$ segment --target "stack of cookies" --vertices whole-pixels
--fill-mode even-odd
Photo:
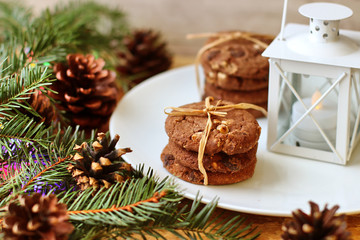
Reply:
[[[269,68],[268,59],[261,56],[265,46],[271,43],[274,37],[264,35],[250,34],[249,37],[264,44],[261,46],[252,41],[239,37],[235,38],[214,46],[203,53],[201,57],[200,62],[203,68],[205,76],[204,98],[207,96],[212,96],[217,99],[221,99],[237,103],[244,102],[258,105],[266,109],[268,96],[268,82]],[[221,33],[216,37],[209,38],[207,44],[211,43],[231,33]],[[249,111],[257,118],[264,116],[261,112],[254,110]]]
[[[222,117],[218,116],[211,116],[212,125],[204,152],[202,163],[206,171],[209,185],[217,185],[230,184],[242,181],[252,177],[255,169],[257,147],[261,129],[254,116],[245,110],[234,108],[220,111],[226,112],[226,116]],[[165,127],[169,140],[161,155],[161,159],[165,168],[172,174],[186,181],[196,184],[204,184],[204,175],[200,172],[198,160],[199,144],[208,120],[207,115],[169,115],[166,120]],[[179,107],[189,109],[205,109],[205,101],[196,103],[189,104]],[[225,101],[221,101],[217,104],[220,106],[231,104]]]

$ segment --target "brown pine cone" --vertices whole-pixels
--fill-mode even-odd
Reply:
[[[45,125],[50,126],[52,122],[56,120],[56,117],[55,110],[49,98],[40,91],[36,90],[33,94],[31,94],[29,99],[28,101],[30,105],[34,108],[40,116],[41,116],[40,121],[45,123]]]
[[[132,169],[131,165],[125,162],[121,157],[125,153],[131,152],[131,148],[115,149],[115,146],[119,139],[119,135],[115,135],[114,139],[109,142],[108,137],[103,133],[98,133],[97,141],[93,142],[92,149],[88,146],[86,142],[82,143],[81,146],[77,145],[75,146],[74,150],[79,151],[71,159],[75,164],[69,164],[67,170],[71,172],[81,190],[84,190],[91,186],[94,190],[98,190],[101,187],[109,188],[113,184],[117,182],[122,183],[131,177]]]
[[[345,215],[334,216],[339,207],[338,205],[337,205],[330,209],[328,209],[326,204],[322,211],[320,211],[319,206],[313,202],[310,202],[311,211],[309,215],[304,213],[303,211],[299,209],[293,212],[293,220],[285,223],[282,227],[283,234],[281,236],[283,240],[346,240],[350,239],[350,232],[346,231],[347,225],[345,219]]]
[[[45,126],[50,126],[54,120],[55,122],[56,120],[56,116],[54,107],[51,102],[49,98],[39,90],[34,90],[29,94],[27,95],[28,99],[24,100],[19,100],[17,101],[23,104],[28,105],[29,105],[37,112],[39,116],[36,116],[29,113],[26,109],[22,108],[18,109],[24,114],[26,114],[33,119],[38,122],[44,122]]]
[[[155,32],[150,29],[146,30],[135,30],[127,36],[125,36],[123,42],[125,49],[118,53],[119,59],[119,65],[117,66],[117,70],[122,77],[126,78],[129,82],[129,87],[132,87],[150,77],[166,70],[171,66],[172,61],[172,57],[167,48],[167,44],[161,38],[160,33]]]
[[[53,98],[58,101],[57,108],[65,111],[66,117],[70,119],[73,125],[79,125],[83,129],[95,129],[105,125],[106,126],[111,115],[114,110],[121,95],[120,91],[115,82],[116,74],[111,71],[103,69],[105,63],[103,59],[95,59],[93,55],[69,54],[67,57],[67,64],[58,63],[54,67],[54,73],[58,80],[52,84],[52,88],[58,94],[49,93]]]
[[[31,196],[20,196],[19,201],[20,205],[16,203],[11,203],[7,206],[8,211],[3,221],[2,226],[5,239],[18,240],[46,240],[51,239],[60,240],[64,240],[68,239],[68,235],[72,232],[74,228],[72,224],[68,222],[68,217],[66,205],[61,203],[58,203],[55,195],[43,196],[39,193],[36,193]]]

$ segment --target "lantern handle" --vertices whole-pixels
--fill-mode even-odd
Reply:
[[[283,12],[282,17],[281,27],[279,40],[281,41],[285,40],[284,39],[283,35],[286,21],[287,14],[287,10],[288,0],[284,0]]]

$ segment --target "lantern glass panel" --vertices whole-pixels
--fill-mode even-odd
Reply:
[[[337,80],[323,77],[297,73],[291,73],[287,72],[285,75],[287,79],[280,81],[279,91],[278,120],[277,132],[278,132],[277,140],[281,140],[282,144],[308,148],[326,151],[331,151],[329,141],[334,147],[336,144],[338,87],[333,83]],[[306,112],[309,112],[306,116]]]

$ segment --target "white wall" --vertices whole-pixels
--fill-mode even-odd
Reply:
[[[282,12],[283,4],[283,0],[175,0],[98,0],[98,2],[122,9],[128,14],[129,21],[133,27],[149,27],[161,31],[168,42],[172,50],[179,54],[194,54],[202,44],[204,40],[186,40],[185,36],[189,33],[197,33],[213,31],[236,30],[242,30],[277,35],[280,30]],[[340,27],[360,31],[360,0],[341,0],[335,1],[329,0],[326,2],[335,2],[343,4],[353,9],[354,14],[350,19],[342,21]],[[315,1],[303,0],[289,0],[288,9],[288,22],[305,23],[309,21],[297,12],[298,7],[305,3]],[[27,4],[34,7],[38,11],[47,7],[51,7],[56,3],[66,2],[68,0],[26,0]]]

